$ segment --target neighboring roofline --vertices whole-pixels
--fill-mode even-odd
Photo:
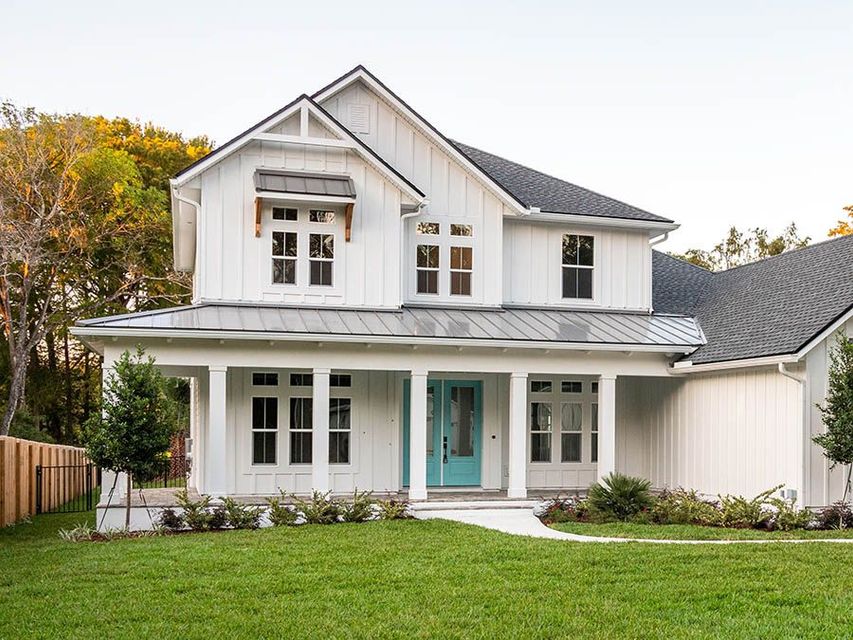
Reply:
[[[303,101],[310,108],[316,111],[315,116],[328,120],[326,124],[338,129],[337,133],[355,142],[360,155],[369,157],[391,177],[398,186],[416,200],[423,200],[427,195],[344,126],[319,104],[306,94],[302,94],[298,98],[209,153],[179,172],[170,182],[172,187],[180,187],[228,155],[235,152],[250,142],[255,134],[286,119]]]
[[[383,98],[401,111],[408,112],[410,119],[437,138],[451,156],[457,155],[456,160],[468,165],[481,179],[506,196],[518,213],[525,214],[530,210],[530,204],[523,201],[498,181],[487,171],[463,151],[449,138],[442,133],[363,65],[358,65],[352,69],[314,93],[310,98],[321,101],[348,86],[359,79],[365,80],[374,89],[378,89]]]
[[[630,343],[584,342],[562,342],[472,338],[467,339],[359,334],[344,334],[264,332],[237,330],[168,329],[149,328],[102,327],[78,325],[69,328],[73,336],[83,338],[142,338],[240,340],[254,341],[344,343],[402,345],[409,346],[413,345],[459,347],[510,348],[579,351],[628,351],[654,353],[690,353],[696,349],[696,345],[676,344],[658,345]]]

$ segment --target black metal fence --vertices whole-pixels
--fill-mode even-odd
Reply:
[[[183,487],[187,487],[187,478],[189,474],[189,461],[183,456],[172,456],[165,461],[160,472],[152,479],[142,483],[144,488],[162,488]]]
[[[97,501],[100,483],[100,470],[91,463],[71,465],[36,466],[36,514],[49,513],[66,513],[88,511],[92,509]]]

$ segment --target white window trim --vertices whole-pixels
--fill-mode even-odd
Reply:
[[[558,261],[559,267],[558,288],[558,298],[563,304],[578,305],[586,305],[597,304],[598,296],[598,287],[599,253],[599,247],[600,241],[598,235],[592,232],[572,230],[562,230],[559,236],[559,246]],[[567,265],[563,263],[562,245],[565,236],[584,236],[593,238],[593,266],[575,265]],[[583,269],[591,271],[591,298],[563,297],[563,274],[565,268],[572,268]]]
[[[263,218],[261,240],[266,244],[265,259],[259,267],[263,293],[293,294],[341,295],[344,286],[342,281],[345,270],[338,267],[344,262],[344,213],[342,207],[327,205],[320,206],[316,203],[265,203],[262,213]],[[297,236],[296,283],[274,283],[272,261],[272,235],[273,231],[295,232]],[[333,235],[333,258],[310,258],[310,238],[311,234]],[[310,263],[313,259],[332,263],[332,285],[310,285]],[[298,209],[297,221],[272,220],[272,206]],[[335,219],[333,223],[309,222],[310,210],[325,210],[334,211]]]
[[[551,376],[531,375],[528,380],[527,427],[528,447],[531,448],[532,434],[549,432],[532,430],[532,402],[550,403],[552,411],[550,460],[532,462],[532,450],[528,454],[527,464],[534,468],[549,466],[556,468],[582,468],[597,464],[592,461],[591,450],[592,434],[597,432],[592,423],[592,405],[598,404],[598,394],[592,392],[592,383],[597,380],[588,376]],[[581,433],[581,460],[577,462],[562,462],[562,433]],[[562,406],[567,403],[581,404],[581,431],[562,431]],[[580,381],[582,385],[582,393],[562,392],[562,381]],[[551,383],[551,391],[539,392],[531,391],[532,383],[538,381],[547,381]]]
[[[479,221],[465,217],[447,216],[427,216],[413,218],[408,235],[409,257],[406,261],[405,270],[409,294],[407,298],[412,301],[450,303],[460,305],[478,305],[482,294],[480,285],[482,268],[482,227]],[[417,247],[422,244],[439,246],[438,293],[417,293]],[[470,247],[472,251],[472,266],[471,270],[451,269],[451,247]],[[459,294],[451,294],[451,271],[471,273],[471,293],[467,295]],[[440,225],[439,234],[417,234],[418,223],[434,223]],[[471,227],[472,236],[450,236],[451,225],[466,225]]]
[[[250,468],[263,468],[278,467],[280,462],[281,446],[280,428],[282,411],[281,400],[278,393],[271,393],[264,394],[258,391],[252,393],[249,397],[249,424],[250,430],[249,453]],[[254,427],[253,420],[254,400],[272,398],[277,400],[276,426],[274,429]],[[254,437],[255,433],[275,433],[275,462],[254,462]],[[265,388],[261,386],[254,386],[251,388],[259,390]],[[265,387],[268,389],[276,389],[273,387]]]

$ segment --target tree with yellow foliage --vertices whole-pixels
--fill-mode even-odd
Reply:
[[[850,219],[849,221],[839,220],[837,226],[829,230],[829,237],[853,235],[853,205],[850,205],[843,208],[847,213]]]

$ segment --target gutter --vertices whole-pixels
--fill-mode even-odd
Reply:
[[[181,225],[180,216],[180,207],[173,204],[172,216],[173,218],[173,261],[176,271],[193,271],[192,267],[187,268],[182,265],[180,259],[180,248],[181,244],[178,238],[179,230]],[[182,195],[175,179],[172,179],[171,197],[179,202],[187,204],[193,207],[195,212],[195,225],[197,226],[201,217],[200,212],[201,204]],[[194,229],[194,236],[198,229]],[[195,256],[193,254],[193,264],[195,260]],[[196,242],[195,236],[192,244]]]

